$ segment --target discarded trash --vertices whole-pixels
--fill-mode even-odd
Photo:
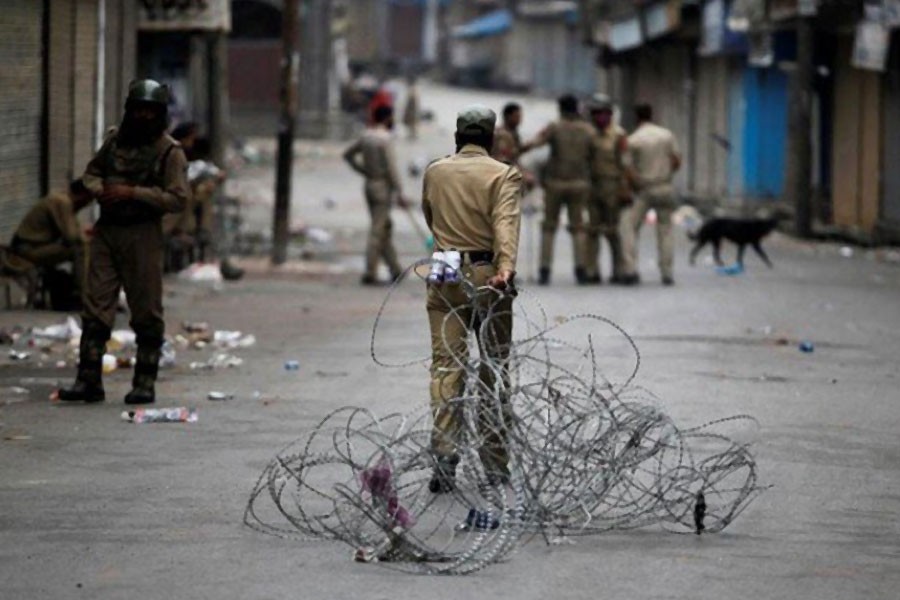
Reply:
[[[21,331],[13,330],[2,329],[0,332],[0,344],[6,345],[10,345],[16,342],[21,335]]]
[[[68,317],[64,324],[53,325],[42,328],[34,328],[31,334],[37,338],[42,338],[61,341],[67,341],[73,338],[80,338],[82,331],[74,317]]]
[[[332,198],[327,196],[324,200],[324,206],[326,210],[331,210],[335,209],[337,205],[336,201]]]
[[[840,248],[840,255],[845,258],[852,258],[854,254],[854,249],[848,246],[844,246]]]
[[[124,421],[137,424],[150,423],[169,423],[180,422],[195,423],[198,419],[197,410],[183,407],[175,408],[157,408],[139,409],[132,411],[124,411],[121,416]]]
[[[178,273],[178,278],[182,280],[194,282],[222,282],[222,277],[219,265],[211,263],[194,263]]]
[[[104,374],[108,374],[113,372],[117,370],[118,366],[118,362],[117,358],[113,355],[109,354],[104,354],[102,361],[102,370]]]
[[[165,341],[161,349],[161,356],[159,364],[161,368],[170,368],[175,366],[176,362],[176,351],[173,345],[169,341]]]
[[[31,356],[30,352],[18,351],[11,349],[9,353],[9,358],[15,361],[27,360]]]
[[[256,339],[254,335],[250,334],[245,335],[239,331],[218,330],[214,332],[212,339],[219,347],[228,348],[235,348],[239,347],[244,348],[255,345]]]
[[[242,365],[244,361],[239,357],[227,354],[217,354],[204,362],[191,362],[188,367],[192,370],[210,370],[218,368],[227,368],[238,367]]]
[[[721,275],[734,276],[740,275],[744,272],[744,268],[741,264],[737,263],[736,264],[727,266],[721,266],[716,268],[716,272]]]
[[[17,386],[13,386],[7,389],[7,391],[12,394],[19,395],[27,394],[29,393],[28,389],[21,387]]]
[[[11,434],[3,437],[4,440],[9,441],[24,441],[31,440],[33,436],[21,434]]]
[[[810,341],[802,341],[799,345],[799,351],[806,353],[810,353],[814,352],[814,344]]]
[[[210,391],[207,396],[207,400],[218,401],[230,400],[235,397],[231,394],[227,394],[223,392],[215,391]]]
[[[284,369],[288,371],[294,371],[299,370],[299,361],[293,360],[289,360],[284,362]]]
[[[201,321],[194,322],[188,321],[183,321],[182,326],[183,330],[188,333],[206,333],[209,331],[210,327],[209,323]]]
[[[124,369],[132,368],[135,363],[134,357],[117,357],[116,362],[117,368]]]
[[[333,235],[324,229],[316,227],[307,227],[304,232],[307,239],[318,244],[327,244],[333,241]]]

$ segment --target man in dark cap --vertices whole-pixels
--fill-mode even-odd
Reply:
[[[102,378],[102,357],[114,323],[120,289],[124,289],[131,316],[130,324],[136,334],[137,350],[132,390],[124,397],[127,404],[153,403],[155,399],[155,384],[164,336],[162,296],[163,237],[161,223],[162,214],[182,211],[191,193],[186,177],[187,161],[181,146],[166,133],[169,89],[153,80],[137,80],[130,85],[121,127],[110,131],[104,143],[88,164],[83,179],[85,186],[98,200],[101,210],[90,246],[90,256],[84,304],[78,373],[74,386],[59,391],[59,400],[94,402],[105,400]]]
[[[427,309],[432,341],[432,356],[430,394],[434,424],[431,443],[435,466],[429,489],[436,494],[453,490],[458,457],[456,446],[461,424],[459,399],[464,393],[465,372],[462,366],[468,358],[468,335],[471,330],[478,336],[481,348],[502,371],[509,356],[512,327],[512,283],[515,275],[519,236],[522,177],[518,169],[491,158],[496,116],[488,107],[473,105],[460,112],[457,119],[456,154],[434,161],[425,171],[423,187],[423,213],[435,240],[435,249],[458,258],[446,258],[455,275],[436,282],[429,278]],[[480,406],[478,421],[481,460],[489,479],[499,482],[508,478],[507,455],[504,440],[504,424],[494,406]],[[499,390],[502,399],[509,385],[504,377],[485,365],[480,372],[481,390],[487,394]],[[488,313],[492,316],[485,326],[483,319]]]

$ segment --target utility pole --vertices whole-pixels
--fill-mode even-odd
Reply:
[[[277,165],[273,222],[273,244],[271,260],[274,265],[283,264],[286,260],[289,233],[294,136],[296,115],[296,101],[299,72],[299,59],[296,49],[298,14],[298,4],[300,0],[287,0],[284,4],[282,19],[282,51],[280,104],[281,108],[277,142]]]
[[[796,235],[803,237],[810,237],[812,233],[812,147],[811,139],[813,85],[814,81],[814,40],[813,17],[800,15],[797,19],[796,29],[797,49],[796,64],[789,92],[788,136],[786,174],[788,200],[793,202],[795,211],[794,227]]]

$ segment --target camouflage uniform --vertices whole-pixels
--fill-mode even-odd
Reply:
[[[166,134],[143,146],[125,147],[118,143],[118,131],[112,130],[101,147],[88,164],[83,179],[85,186],[96,196],[100,196],[107,185],[120,184],[133,187],[133,197],[102,206],[90,245],[89,265],[82,318],[83,326],[78,373],[75,387],[59,391],[62,400],[102,400],[102,357],[114,323],[120,290],[124,289],[131,317],[130,324],[136,335],[137,349],[132,391],[126,396],[125,403],[145,403],[155,401],[155,385],[164,337],[162,294],[162,272],[164,247],[161,220],[164,213],[176,213],[183,210],[191,194],[186,176],[187,160],[178,142]],[[168,89],[149,79],[132,83],[125,110],[134,102],[165,107],[168,100]]]

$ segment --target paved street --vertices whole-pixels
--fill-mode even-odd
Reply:
[[[534,308],[539,301],[551,317],[596,312],[617,322],[636,338],[643,361],[638,380],[681,425],[693,425],[742,412],[757,417],[760,430],[736,433],[754,440],[762,483],[771,486],[722,535],[677,535],[650,528],[577,539],[575,544],[547,547],[535,539],[506,562],[466,578],[415,577],[351,561],[351,548],[331,543],[286,541],[259,534],[241,525],[244,508],[255,479],[277,451],[340,405],[366,406],[380,413],[411,410],[427,401],[427,373],[420,367],[396,370],[377,369],[368,354],[372,323],[385,291],[357,286],[365,226],[360,180],[339,162],[340,144],[304,144],[294,183],[296,218],[338,235],[333,269],[254,269],[245,280],[218,289],[171,280],[166,299],[169,332],[177,333],[183,320],[207,320],[213,327],[255,334],[256,345],[231,351],[245,360],[240,367],[213,371],[190,370],[189,362],[207,359],[209,351],[179,350],[176,367],[162,372],[158,405],[197,407],[199,423],[131,425],[119,420],[131,373],[119,370],[107,378],[107,403],[93,406],[64,406],[47,401],[57,379],[69,380],[75,369],[56,369],[54,359],[0,362],[0,599],[236,598],[445,599],[474,598],[728,598],[893,599],[900,584],[900,374],[900,266],[888,252],[855,249],[849,257],[834,244],[811,244],[776,235],[766,242],[774,270],[748,255],[744,276],[718,276],[706,260],[687,267],[687,240],[679,229],[675,288],[662,288],[654,264],[655,240],[645,228],[641,262],[644,285],[635,289],[574,286],[568,234],[560,232],[553,288],[528,286],[522,305]],[[406,281],[395,296],[377,342],[384,356],[400,360],[426,356],[428,347],[422,285]],[[399,143],[400,162],[452,152],[452,108],[481,94],[424,87],[423,105],[439,114],[416,144]],[[257,166],[238,174],[232,188],[254,202],[248,212],[253,227],[268,227],[272,174]],[[0,312],[0,327],[49,325],[64,320],[59,314]],[[407,218],[396,214],[401,255],[409,263],[425,254]],[[600,341],[601,362],[616,378],[626,371],[620,345]],[[552,102],[526,102],[526,131],[533,132],[554,114]],[[233,400],[212,403],[205,397],[212,389],[235,395]],[[803,339],[814,343],[813,354],[797,350]],[[284,360],[299,360],[298,371],[284,370]],[[490,95],[488,101],[499,109],[506,97]],[[525,232],[523,256],[534,256]],[[409,196],[419,195],[414,179],[409,178]]]

